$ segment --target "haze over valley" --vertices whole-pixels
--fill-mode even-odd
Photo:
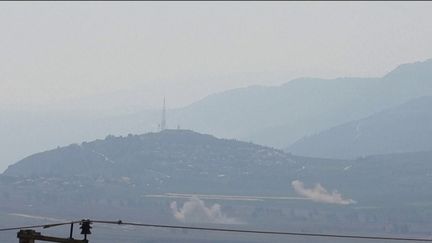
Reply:
[[[46,237],[60,237],[63,243],[86,238],[93,243],[166,243],[249,243],[272,242],[364,243],[373,239],[379,242],[430,240],[432,235],[432,34],[432,4],[428,2],[113,2],[0,2],[0,113],[0,242],[10,243]]]

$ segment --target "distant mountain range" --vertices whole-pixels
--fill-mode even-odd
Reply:
[[[316,157],[337,158],[343,158],[347,159],[376,154],[381,154],[422,151],[432,150],[432,96],[428,96],[415,99],[403,104],[372,115],[366,118],[346,123],[308,137],[303,138],[287,148],[287,151],[300,155]]]
[[[277,87],[269,87],[257,86],[234,90],[212,95],[183,109],[170,112],[169,120],[171,125],[177,124],[200,132],[212,134],[222,137],[235,138],[256,143],[279,148],[284,148],[301,138],[350,121],[357,120],[408,101],[414,98],[432,94],[432,59],[422,62],[401,65],[397,68],[382,78],[350,78],[324,79],[306,78],[294,80]]]
[[[379,78],[345,78],[327,79],[305,78],[293,80],[277,87],[255,86],[232,90],[211,95],[184,108],[167,111],[167,121],[169,129],[179,127],[226,138],[233,138],[282,149],[288,147],[300,139],[348,122],[359,120],[419,97],[432,95],[432,58],[427,61],[401,65],[383,77]],[[10,164],[32,153],[75,142],[100,138],[110,134],[116,135],[137,134],[157,130],[157,124],[160,119],[160,111],[144,111],[130,115],[87,114],[83,115],[77,112],[25,113],[4,113],[6,118],[0,122],[0,147],[8,148],[1,152],[0,162]]]

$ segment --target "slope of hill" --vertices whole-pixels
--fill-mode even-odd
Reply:
[[[186,108],[169,111],[169,124],[173,126],[178,125],[204,133],[214,134],[221,137],[236,138],[242,140],[279,148],[286,147],[301,138],[343,123],[363,118],[393,106],[401,104],[414,98],[432,94],[432,58],[426,61],[410,64],[403,64],[382,78],[347,78],[325,79],[308,78],[296,79],[278,87],[255,86],[232,90],[212,95],[192,104]],[[147,114],[143,113],[128,117],[127,119],[145,119]]]
[[[432,96],[428,96],[415,99],[403,104],[375,114],[363,119],[346,123],[332,128],[312,136],[301,139],[286,149],[295,154],[306,156],[333,158],[354,158],[374,154],[384,154],[398,152],[408,152],[432,150]]]
[[[116,178],[122,180],[126,178],[136,185],[148,187],[153,189],[160,188],[177,190],[182,189],[190,191],[196,190],[207,191],[206,187],[213,183],[236,181],[240,182],[246,177],[269,177],[281,175],[282,171],[291,169],[297,166],[290,156],[281,151],[249,143],[234,140],[218,139],[212,136],[200,134],[187,130],[165,130],[159,133],[150,133],[142,135],[129,135],[125,137],[119,137],[109,136],[102,140],[71,145],[32,155],[8,167],[4,174],[6,176],[26,178],[35,177],[59,177],[63,178],[84,177],[92,179],[105,178]],[[183,181],[179,185],[177,181]]]
[[[10,166],[0,177],[0,186],[10,184],[10,191],[34,187],[47,193],[58,195],[89,192],[93,198],[117,195],[123,195],[128,198],[131,192],[152,193],[178,192],[183,193],[244,195],[296,195],[291,185],[293,181],[300,180],[306,183],[323,183],[331,188],[337,188],[363,202],[380,199],[379,193],[384,193],[371,185],[378,179],[388,194],[383,200],[392,196],[399,197],[401,188],[395,187],[395,183],[407,183],[415,187],[417,182],[426,184],[432,168],[428,161],[432,158],[432,152],[399,153],[377,156],[371,156],[355,160],[324,159],[294,156],[271,148],[235,140],[221,139],[187,130],[166,130],[161,132],[121,137],[109,136],[102,140],[71,145],[32,155]],[[109,190],[108,195],[101,195],[98,190]],[[417,180],[406,179],[418,176]]]

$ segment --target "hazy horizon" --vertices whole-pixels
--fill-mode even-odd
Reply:
[[[299,77],[333,78],[338,77],[375,77],[382,76],[400,64],[424,60],[432,57],[432,31],[424,31],[432,29],[431,2],[393,2],[389,3],[363,2],[322,3],[316,2],[269,2],[235,3],[187,2],[180,3],[130,2],[94,2],[18,3],[6,2],[0,4],[0,27],[5,34],[0,43],[2,77],[0,81],[0,107],[4,109],[43,109],[55,106],[81,108],[85,106],[75,102],[81,99],[101,99],[94,109],[105,108],[104,104],[112,98],[118,103],[118,110],[130,106],[138,106],[144,109],[160,108],[162,97],[167,95],[170,107],[182,107],[215,92],[253,85],[277,85]]]

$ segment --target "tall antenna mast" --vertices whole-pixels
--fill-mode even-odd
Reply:
[[[164,98],[163,103],[162,118],[160,127],[161,131],[162,131],[166,129],[166,110],[165,95]]]

